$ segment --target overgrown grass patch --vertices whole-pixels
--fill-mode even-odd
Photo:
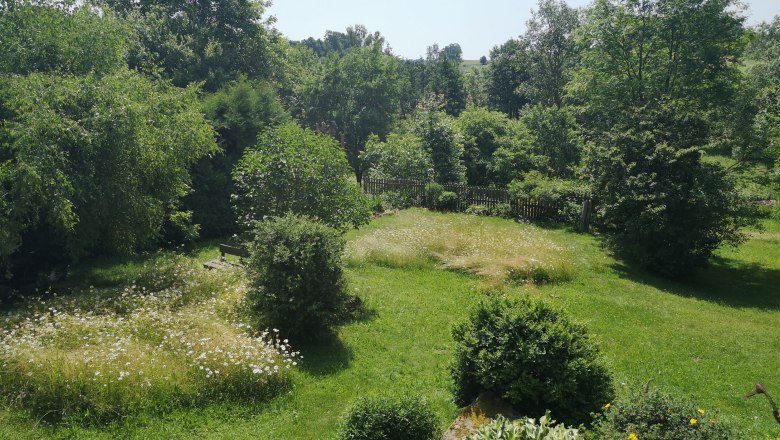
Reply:
[[[348,245],[346,261],[351,265],[373,264],[394,268],[439,267],[490,278],[498,278],[520,283],[532,282],[539,284],[564,281],[573,278],[578,268],[578,261],[572,246],[563,244],[551,233],[536,226],[515,223],[495,218],[436,213],[420,209],[410,209],[379,219],[363,230],[355,232]]]
[[[90,288],[80,294],[60,296],[50,292],[44,297],[27,299],[20,309],[3,317],[0,335],[0,394],[8,405],[30,412],[35,417],[52,421],[72,418],[91,423],[117,420],[148,410],[163,412],[225,399],[264,400],[287,385],[286,369],[295,362],[296,355],[286,343],[277,339],[274,331],[251,335],[248,325],[241,322],[244,291],[236,271],[205,271],[192,269],[187,259],[171,256],[159,267],[156,275],[144,280],[144,286],[134,284],[119,288]]]

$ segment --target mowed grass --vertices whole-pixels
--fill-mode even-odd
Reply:
[[[225,403],[159,415],[147,414],[112,425],[87,427],[74,424],[50,427],[12,411],[0,412],[0,438],[225,438],[302,439],[333,438],[341,416],[356,397],[384,392],[421,395],[431,403],[445,428],[458,413],[450,394],[447,366],[453,354],[450,330],[496,281],[488,274],[479,275],[479,266],[462,267],[451,263],[469,252],[455,251],[459,240],[480,238],[484,267],[526,257],[548,262],[563,258],[571,268],[570,280],[543,284],[511,284],[510,295],[527,294],[558,305],[587,327],[601,348],[621,393],[650,381],[650,386],[690,398],[706,411],[718,413],[716,418],[732,424],[744,439],[777,439],[780,431],[762,397],[747,400],[743,396],[759,381],[780,397],[780,222],[765,221],[763,231],[750,231],[750,240],[739,248],[720,250],[712,265],[684,282],[666,281],[616,261],[603,250],[597,237],[575,234],[564,229],[546,229],[503,220],[412,210],[376,220],[368,227],[348,234],[350,250],[348,273],[351,289],[365,300],[369,314],[340,328],[337,335],[311,347],[295,347],[303,352],[303,363],[292,372],[293,389],[269,402],[251,405]],[[425,225],[429,235],[419,238],[426,246],[411,246],[413,258],[407,258],[403,251],[391,250],[389,261],[380,254],[355,254],[355,249],[372,249],[387,236],[401,237],[411,224]],[[404,250],[404,239],[387,239],[389,243]],[[497,249],[493,259],[483,256],[492,248]],[[527,237],[531,245],[524,245],[518,237]],[[515,256],[507,249],[517,248]]]

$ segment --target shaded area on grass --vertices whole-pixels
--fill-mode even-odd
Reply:
[[[333,374],[348,369],[354,356],[353,350],[346,346],[336,333],[332,332],[328,332],[321,335],[313,341],[303,345],[298,346],[304,358],[300,363],[300,369],[314,376],[323,376]]]
[[[768,309],[773,310],[780,309],[780,270],[765,267],[755,263],[746,263],[719,257],[713,257],[711,266],[694,275],[688,280],[678,281],[661,278],[646,271],[621,263],[617,263],[611,266],[620,277],[683,297],[691,297],[714,302],[732,307]]]

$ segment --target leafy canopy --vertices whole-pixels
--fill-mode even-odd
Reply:
[[[239,222],[246,227],[252,227],[257,222],[268,216],[280,216],[289,212],[313,217],[330,226],[342,230],[367,223],[370,217],[370,209],[361,189],[355,181],[344,153],[334,139],[303,128],[293,123],[287,123],[264,132],[259,136],[257,145],[248,149],[233,171],[236,192],[232,198],[239,217]]]
[[[25,77],[2,77],[0,89],[0,189],[3,195],[0,204],[1,248],[3,257],[20,246],[38,229],[54,233],[55,239],[40,243],[45,252],[61,246],[67,255],[76,256],[93,252],[126,253],[155,243],[165,222],[184,219],[178,211],[180,199],[190,190],[189,167],[200,158],[216,150],[213,132],[203,117],[195,89],[178,89],[165,82],[153,82],[128,70],[119,70],[101,78],[93,76],[78,77],[46,74],[32,74]]]

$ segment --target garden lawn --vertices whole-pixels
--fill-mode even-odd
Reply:
[[[338,336],[311,347],[295,347],[303,352],[303,362],[292,374],[294,388],[266,403],[249,406],[221,404],[157,415],[146,415],[108,426],[83,426],[74,422],[51,428],[14,410],[0,411],[0,438],[255,438],[284,439],[333,438],[341,416],[357,396],[385,392],[422,395],[431,403],[445,428],[458,413],[449,393],[448,364],[452,355],[451,324],[462,319],[487,289],[498,287],[498,277],[511,271],[492,271],[493,276],[475,275],[485,268],[510,268],[528,263],[554,265],[568,275],[565,282],[509,288],[511,295],[525,293],[562,307],[586,326],[600,345],[621,393],[650,381],[650,386],[683,395],[739,430],[740,438],[777,439],[780,428],[772,418],[767,402],[761,396],[746,401],[743,396],[759,381],[780,398],[780,223],[766,221],[764,231],[750,231],[750,240],[738,249],[722,249],[711,266],[685,282],[669,282],[617,262],[602,249],[598,238],[561,229],[546,229],[505,220],[429,213],[421,210],[409,210],[373,221],[370,226],[349,234],[348,273],[351,291],[364,298],[369,314],[340,328]],[[115,264],[81,268],[73,284],[101,275],[106,284],[126,279],[136,266]],[[508,242],[527,237],[535,246],[516,246],[533,258],[516,258],[501,247],[502,237]],[[417,245],[404,247],[404,240],[393,242],[393,235],[409,233],[409,225],[419,225]],[[499,240],[489,246],[451,246],[464,240],[489,240]],[[215,253],[212,246],[195,254],[204,261]],[[389,241],[394,245],[390,257],[380,251]],[[493,259],[484,253],[491,245],[498,249]],[[441,223],[450,223],[452,234],[442,233]]]

